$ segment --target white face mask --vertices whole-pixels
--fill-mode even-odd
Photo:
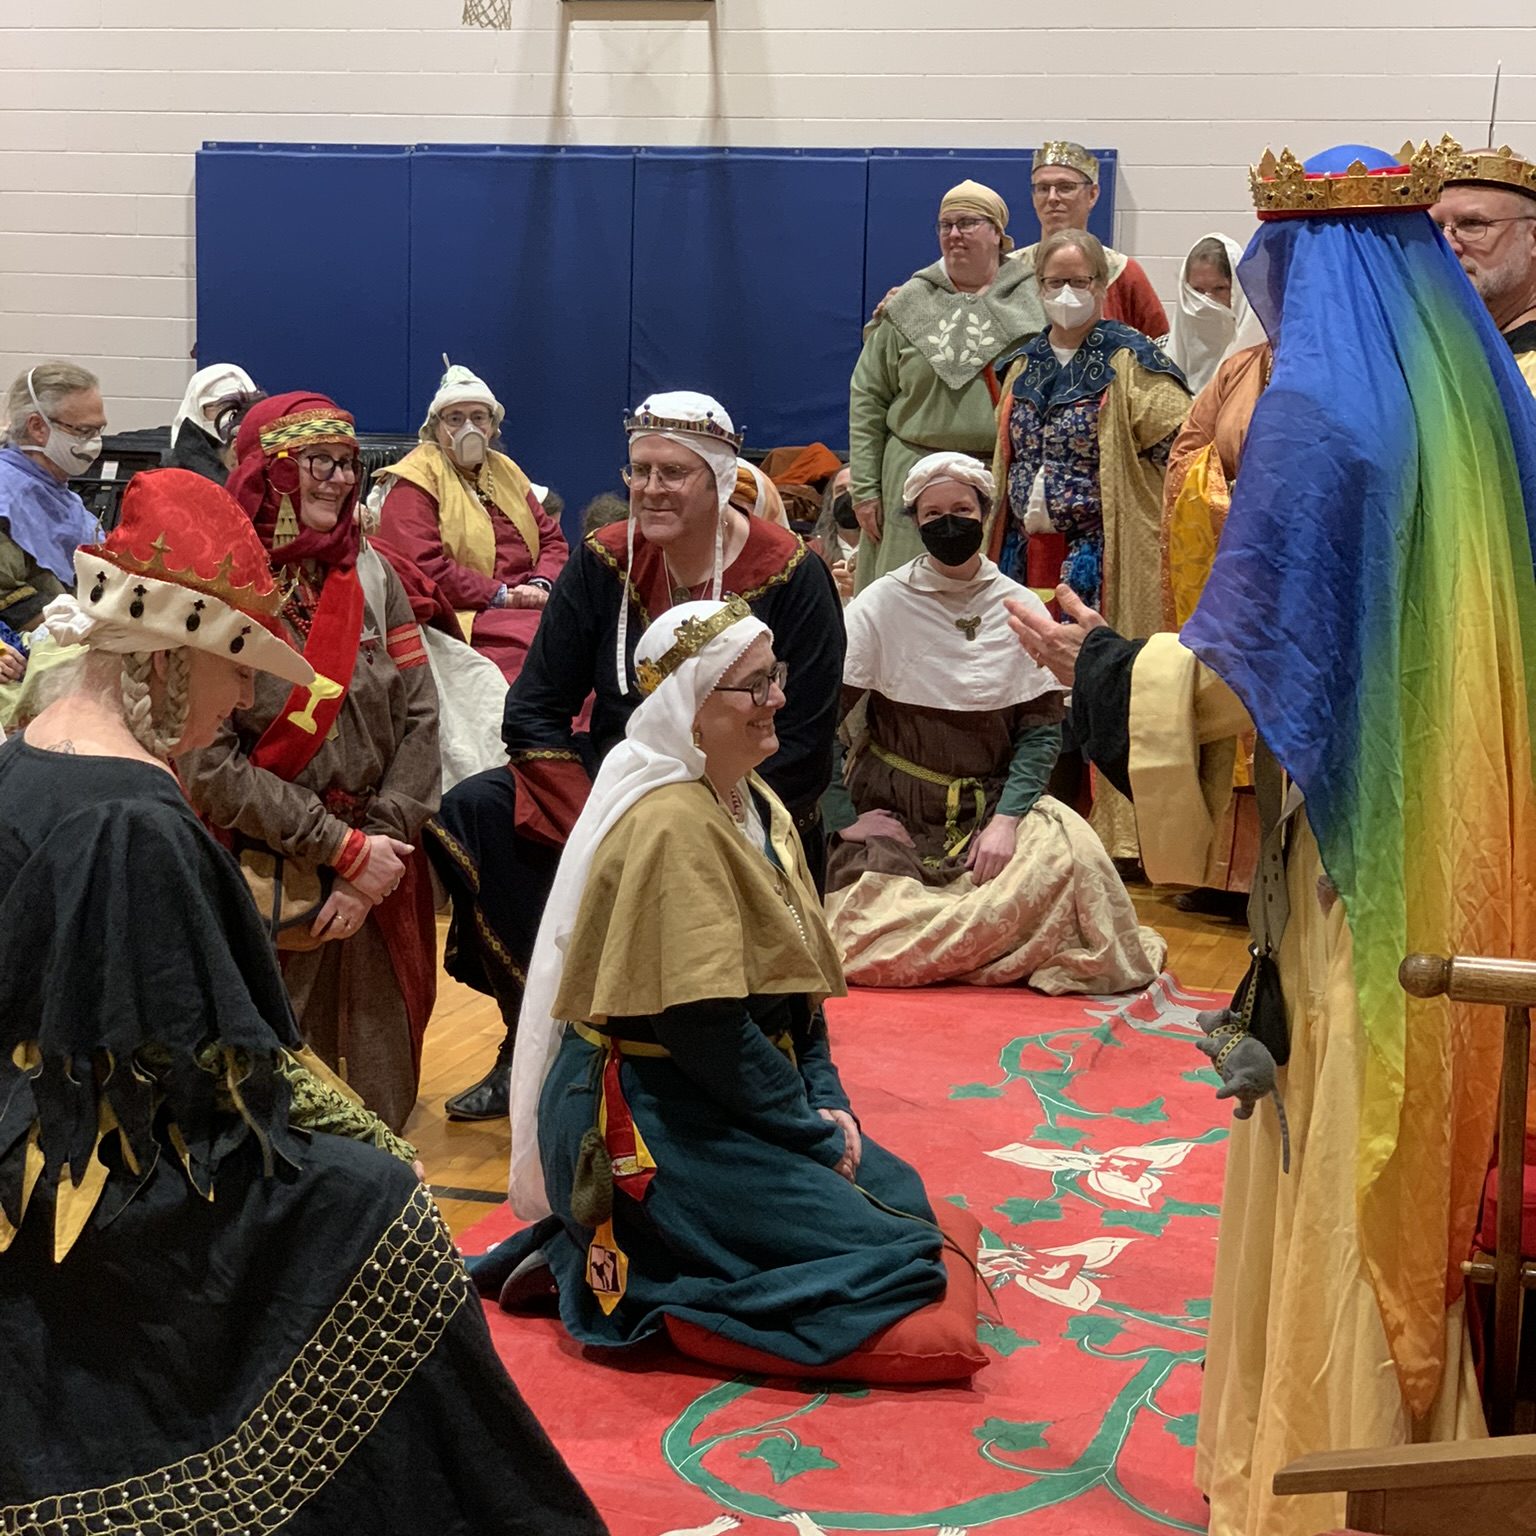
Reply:
[[[49,427],[49,437],[42,446],[28,445],[39,451],[62,472],[72,476],[81,474],[92,465],[102,452],[102,437],[98,432],[86,439],[80,439],[67,432],[48,416],[32,387],[33,370],[28,373],[28,390],[34,408]]]
[[[476,467],[484,462],[488,446],[488,435],[472,422],[466,422],[453,435],[451,441],[451,452],[456,461],[466,467]]]
[[[1081,327],[1091,318],[1096,307],[1096,298],[1091,291],[1081,292],[1067,286],[1055,294],[1042,295],[1042,303],[1045,313],[1054,325],[1068,331]]]

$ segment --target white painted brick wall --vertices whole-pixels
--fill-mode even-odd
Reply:
[[[460,0],[264,0],[260,6],[202,7],[188,0],[0,0],[0,383],[42,354],[70,355],[100,370],[116,427],[166,422],[193,366],[193,153],[205,139],[340,142],[466,142],[857,147],[880,145],[1022,147],[1056,134],[1121,151],[1117,243],[1140,258],[1166,296],[1188,244],[1215,228],[1245,239],[1251,228],[1244,169],[1268,143],[1308,152],[1344,140],[1396,144],[1445,130],[1481,142],[1494,60],[1505,60],[1500,137],[1536,150],[1536,9],[1531,0],[1478,0],[1472,22],[1438,0],[1398,0],[1390,7],[1333,1],[1098,0],[1077,28],[1036,24],[1020,0],[516,0],[513,30],[499,34],[460,28]]]

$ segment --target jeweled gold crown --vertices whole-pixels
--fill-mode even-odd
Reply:
[[[711,640],[736,623],[753,615],[746,601],[739,596],[732,596],[719,611],[707,618],[689,618],[676,627],[674,645],[657,660],[643,659],[636,664],[637,681],[642,694],[649,695],[686,660],[698,655]]]
[[[1536,162],[1527,159],[1506,145],[1495,148],[1481,148],[1466,150],[1449,134],[1441,140],[1441,150],[1446,162],[1445,185],[1464,184],[1483,184],[1514,190],[1536,198]]]
[[[1400,165],[1373,171],[1357,158],[1341,173],[1308,173],[1290,149],[1284,149],[1278,158],[1269,149],[1249,174],[1254,203],[1259,219],[1355,212],[1407,211],[1427,208],[1437,200],[1446,177],[1446,148],[1421,144],[1417,149],[1408,141],[1399,153]]]
[[[705,436],[729,444],[734,452],[739,454],[744,438],[744,433],[731,431],[715,419],[711,413],[702,419],[664,417],[643,408],[633,414],[627,414],[624,419],[624,428],[627,435],[650,432],[667,432]]]
[[[1097,185],[1100,171],[1098,160],[1082,146],[1070,141],[1047,141],[1033,154],[1032,169],[1055,165],[1059,165],[1075,170]]]

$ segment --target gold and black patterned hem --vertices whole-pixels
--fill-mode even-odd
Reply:
[[[335,1476],[425,1360],[470,1293],[469,1282],[438,1209],[426,1189],[418,1188],[303,1349],[233,1434],[206,1452],[113,1485],[0,1508],[0,1531],[6,1536],[79,1536],[83,1533],[202,1536],[277,1532]]]
[[[527,988],[526,971],[517,964],[510,951],[493,929],[477,900],[471,903],[476,931],[484,948],[520,988]],[[480,890],[480,873],[468,850],[434,817],[426,825],[426,829],[461,870],[473,894],[478,897]]]
[[[478,894],[480,887],[479,871],[468,852],[437,818],[433,816],[424,826],[423,831],[434,838],[459,868],[468,882],[472,891]]]
[[[580,761],[580,753],[571,749],[527,749],[509,753],[508,766],[513,766],[530,761]]]

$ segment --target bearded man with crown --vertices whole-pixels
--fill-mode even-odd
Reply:
[[[1441,145],[1448,161],[1444,190],[1430,212],[1515,355],[1522,372],[1536,391],[1536,162],[1506,147],[1464,150],[1448,137]]]
[[[829,570],[790,530],[734,507],[742,435],[721,403],[701,393],[681,391],[653,394],[626,421],[630,516],[586,535],[555,583],[524,667],[508,692],[503,721],[507,766],[474,775],[452,788],[428,828],[427,846],[455,905],[444,963],[453,977],[496,998],[508,1030],[488,1075],[447,1102],[450,1119],[489,1120],[506,1116],[513,1042],[539,921],[567,837],[585,802],[596,768],[620,739],[638,702],[632,652],[642,630],[666,609],[690,600],[739,596],[782,637],[779,655],[788,667],[787,704],[779,717],[776,750],[763,765],[763,776],[787,807],[815,872],[824,861],[819,801],[829,782],[844,643],[840,605]],[[591,695],[590,736],[578,736],[572,725]]]
[[[1427,214],[1457,158],[1427,145],[1398,155],[1347,145],[1305,162],[1268,153],[1252,177],[1261,227],[1240,264],[1241,281],[1272,342],[1273,364],[1247,427],[1241,470],[1208,580],[1182,633],[1125,641],[1065,587],[1057,595],[1073,624],[1049,624],[1017,606],[1012,622],[1026,652],[1072,686],[1077,730],[1095,764],[1134,799],[1148,875],[1156,881],[1211,885],[1239,739],[1251,730],[1262,843],[1250,914],[1255,962],[1234,1007],[1200,1015],[1201,1043],[1235,1102],[1197,1444],[1197,1474],[1217,1536],[1303,1536],[1344,1522],[1342,1495],[1276,1496],[1274,1474],[1305,1453],[1485,1434],[1460,1265],[1471,1245],[1494,1142],[1501,1043],[1467,1005],[1406,993],[1397,972],[1409,952],[1514,956],[1536,954],[1536,779],[1531,714],[1536,664],[1536,411],[1505,336]]]

